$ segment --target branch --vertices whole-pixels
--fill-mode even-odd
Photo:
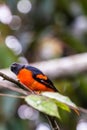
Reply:
[[[50,77],[53,78],[62,77],[71,76],[75,75],[79,73],[83,73],[83,72],[87,71],[87,53],[81,53],[83,54],[79,54],[71,56],[70,56],[63,58],[57,59],[46,61],[44,61],[33,64],[32,65],[39,68],[40,69],[46,74]]]
[[[31,65],[38,68],[47,75],[50,77],[48,78],[57,78],[69,76],[69,77],[77,74],[82,73],[87,71],[87,53],[83,53],[75,55],[62,58],[58,59],[54,59],[52,60],[39,62],[31,64],[29,65]],[[1,70],[0,71],[0,72],[4,73],[11,77],[15,77],[15,75],[9,70],[11,69],[3,69]]]
[[[13,85],[7,82],[4,82],[0,81],[0,86],[3,86],[1,87],[6,88],[19,93],[24,95],[28,95],[29,92],[26,91],[22,89],[12,86]]]
[[[4,82],[0,82],[0,85],[4,87],[12,90],[23,94],[28,95],[30,91],[32,93],[33,93],[32,90],[31,90],[24,85],[20,82],[19,81],[12,78],[6,75],[1,72],[0,71],[0,76],[4,78],[4,80],[10,81],[11,82],[15,84],[20,88],[22,89],[18,89],[17,87],[13,87],[12,85],[12,87],[8,85]]]

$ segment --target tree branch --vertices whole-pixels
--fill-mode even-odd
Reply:
[[[1,81],[0,82],[0,88],[2,85],[2,88],[10,89],[11,90],[19,93],[24,95],[28,95],[30,93],[22,89],[15,87],[10,83],[3,81],[5,82]]]
[[[12,87],[8,85],[6,85],[8,84],[4,82],[0,82],[0,85],[4,87],[12,90],[23,94],[28,95],[29,93],[33,93],[32,90],[31,90],[24,85],[20,82],[19,81],[12,78],[6,75],[1,72],[0,71],[0,76],[4,78],[4,80],[10,81],[11,82],[17,85],[19,88],[15,87],[17,86],[13,87],[12,85]],[[19,89],[20,88],[22,89]]]
[[[87,53],[81,53],[83,54],[79,54],[71,56],[70,56],[63,58],[57,59],[46,61],[44,61],[32,64],[34,66],[39,68],[40,69],[46,74],[50,77],[53,78],[62,77],[71,76],[75,75],[79,73],[83,73],[83,72],[87,71]]]
[[[22,89],[27,91],[33,93],[33,91],[27,87],[18,80],[16,80],[6,75],[1,72],[0,71],[0,76],[4,78],[6,80],[11,82],[15,84]]]
[[[31,65],[38,68],[47,75],[51,78],[57,78],[69,76],[69,77],[77,74],[82,73],[87,71],[87,53],[83,53],[75,55],[62,58],[58,59],[54,59],[52,60],[39,62],[31,64],[29,65]],[[9,70],[11,69],[3,69],[1,70],[0,71],[0,72],[4,73],[11,77],[11,76],[14,77],[16,76]]]

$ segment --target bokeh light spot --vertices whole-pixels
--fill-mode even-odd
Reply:
[[[12,52],[13,50],[16,55],[17,55],[21,53],[22,51],[22,47],[20,43],[16,37],[11,35],[10,35],[8,36],[7,36],[5,40],[6,46],[12,50]]]
[[[18,114],[21,119],[23,119],[36,120],[37,119],[39,114],[38,111],[35,110],[27,105],[23,104],[25,105],[21,105],[18,110]]]
[[[20,0],[17,5],[17,7],[18,11],[25,14],[29,12],[31,10],[32,6],[31,2],[28,0]]]
[[[19,16],[15,15],[14,16],[13,14],[12,19],[9,25],[12,30],[18,30],[20,28],[21,24],[21,18]]]
[[[0,21],[5,24],[9,24],[10,23],[12,19],[12,15],[10,10],[7,5],[3,4],[4,5],[0,5]]]
[[[26,58],[22,56],[21,55],[18,59],[19,62],[24,64],[28,64],[28,62]]]
[[[80,121],[77,126],[76,130],[87,130],[87,122],[85,121]]]
[[[50,129],[47,123],[45,123],[41,124],[43,123],[39,124],[37,128],[35,129],[38,130],[50,130]]]

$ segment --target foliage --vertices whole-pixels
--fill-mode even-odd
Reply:
[[[76,105],[74,103],[73,104],[69,98],[58,93],[50,92],[43,92],[41,96],[35,95],[30,95],[25,98],[25,101],[31,106],[40,111],[45,113],[46,114],[56,117],[60,119],[60,116],[58,112],[58,107],[60,107],[60,108],[69,112],[70,112],[70,108],[73,108],[74,110],[78,109]]]

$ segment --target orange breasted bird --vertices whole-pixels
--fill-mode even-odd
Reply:
[[[39,92],[37,91],[41,92],[45,91],[52,92],[56,92],[58,91],[53,84],[49,78],[42,72],[38,69],[32,66],[28,65],[21,64],[17,63],[13,63],[11,66],[11,71],[15,73],[17,76],[18,80],[22,83],[27,87],[33,91],[35,91]]]

